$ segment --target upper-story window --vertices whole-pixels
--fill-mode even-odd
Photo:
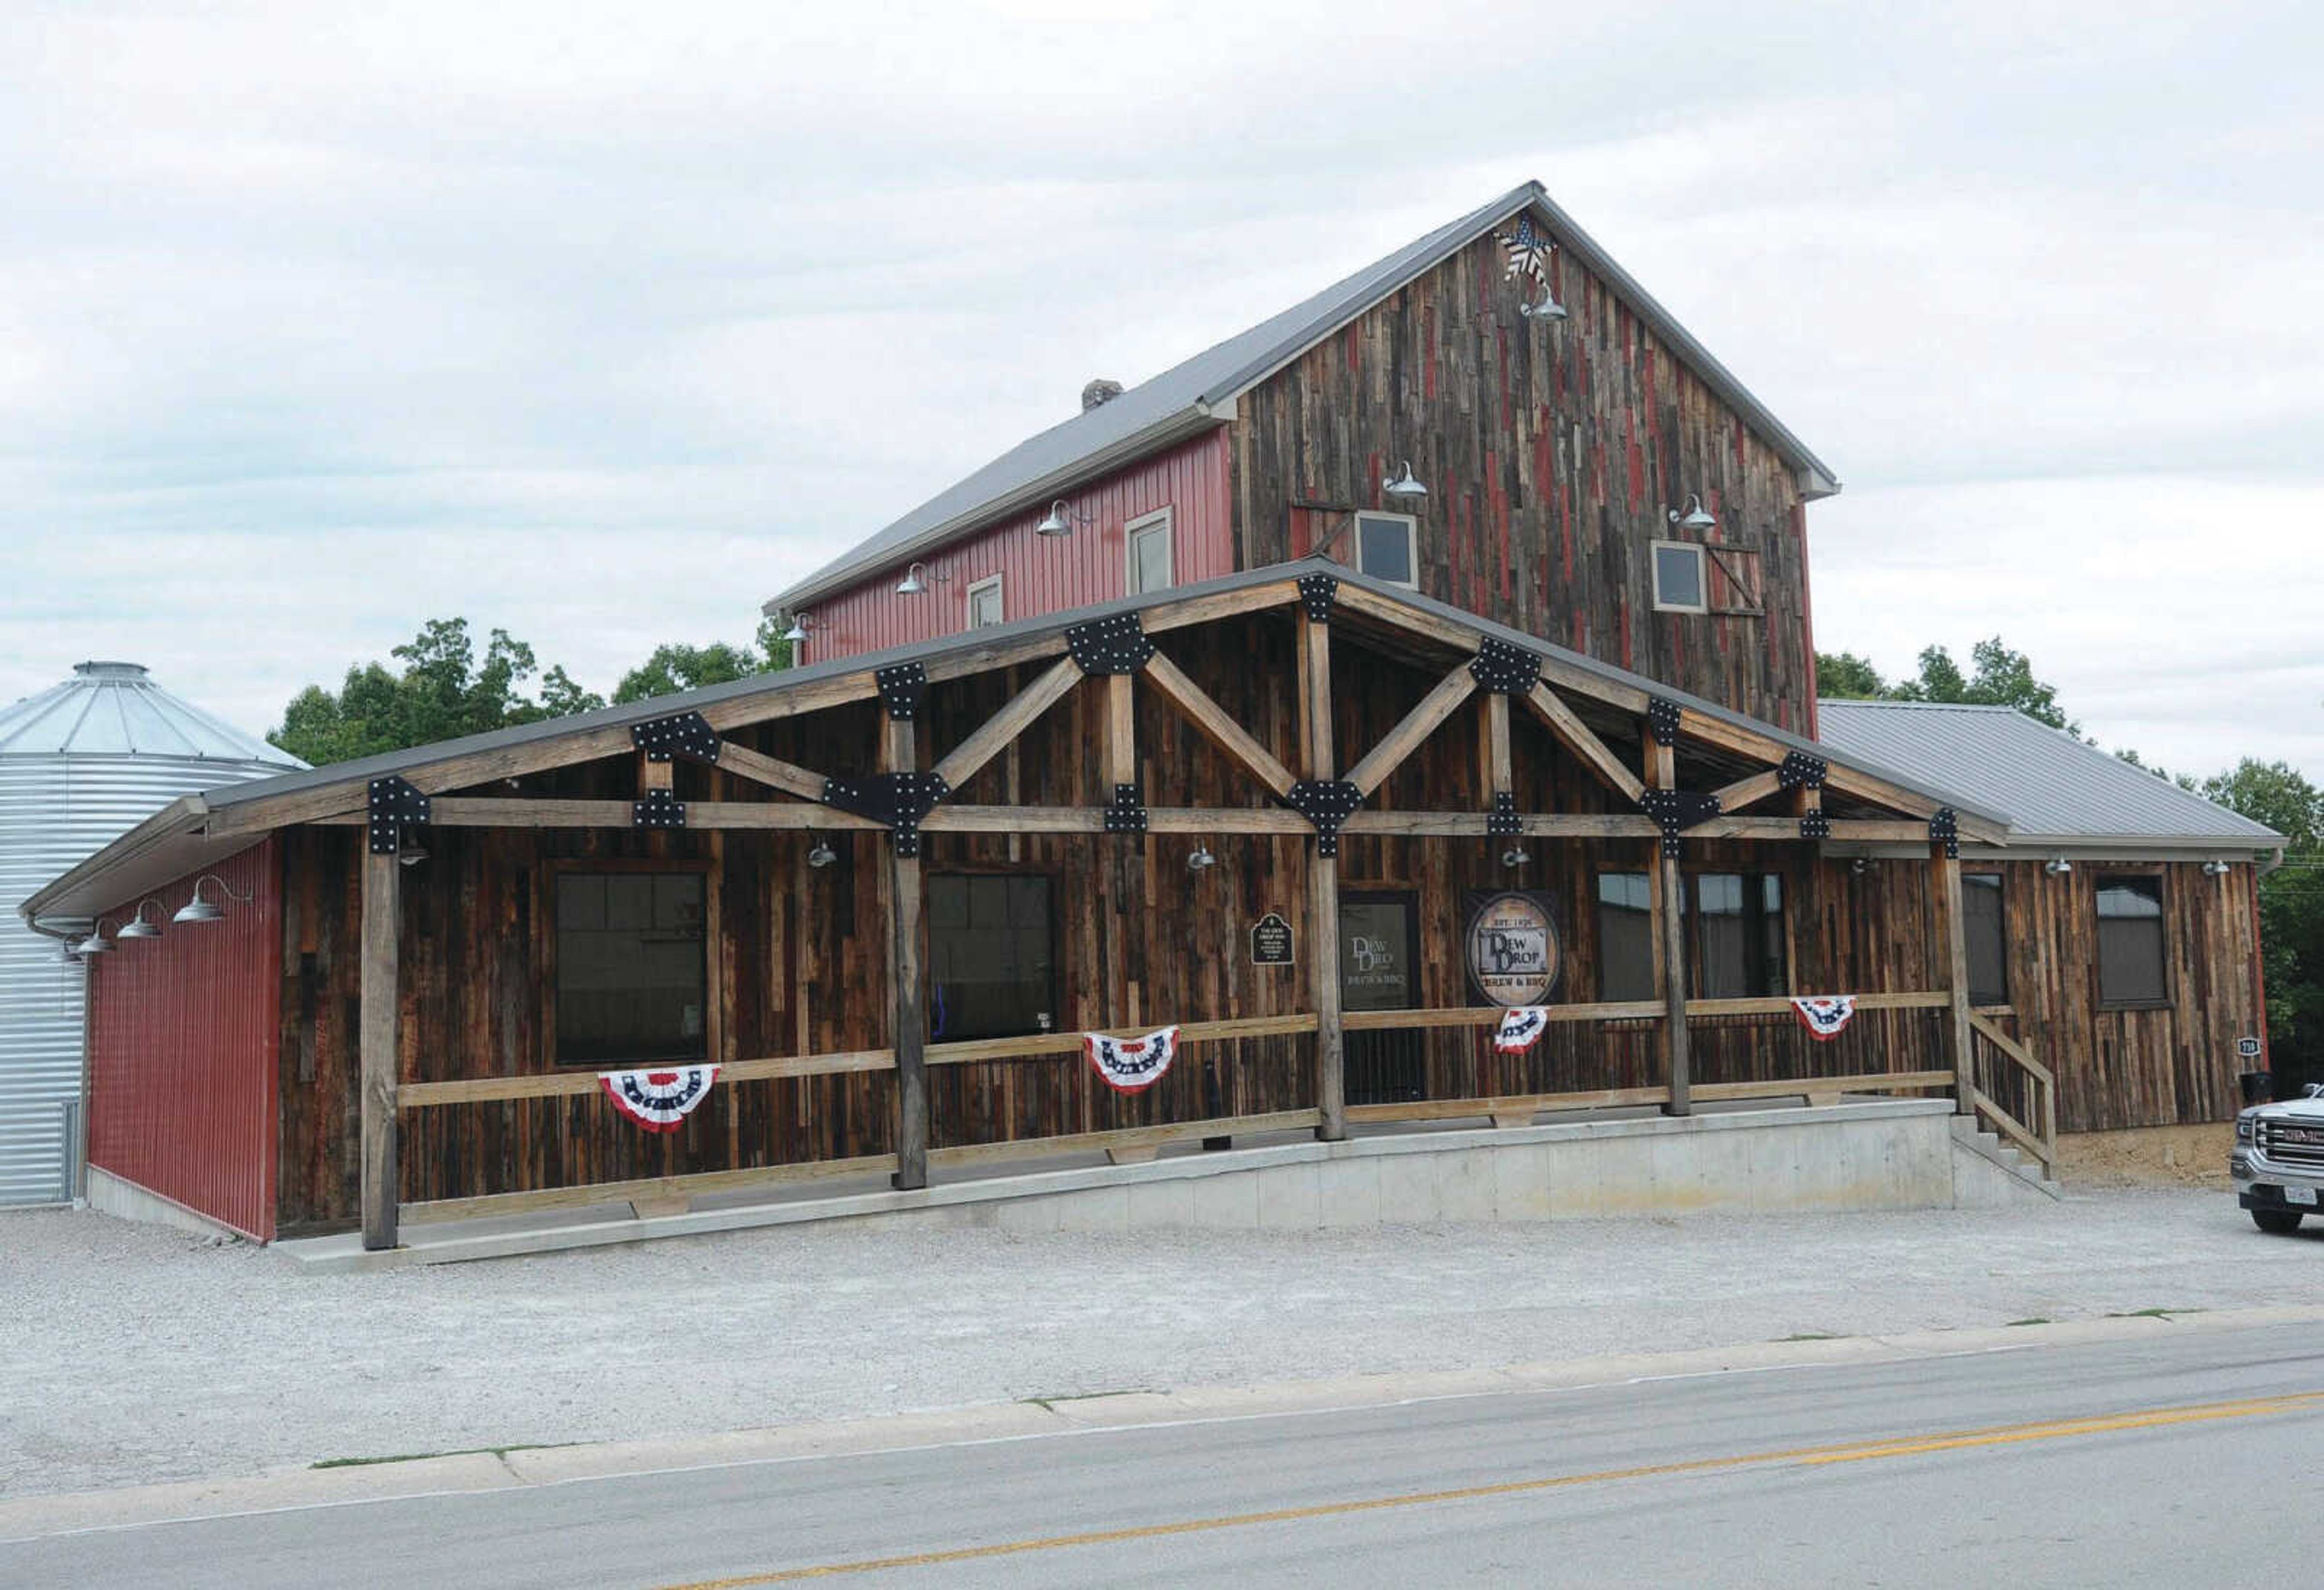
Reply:
[[[1356,566],[1363,573],[1389,583],[1408,587],[1417,587],[1416,519],[1411,515],[1368,511],[1358,513],[1355,528]]]
[[[1126,528],[1128,593],[1134,595],[1166,589],[1175,583],[1172,508],[1167,507],[1130,520]]]
[[[1653,605],[1655,610],[1696,613],[1708,612],[1708,593],[1704,549],[1699,545],[1655,540],[1652,545],[1653,570]]]
[[[966,589],[967,612],[967,628],[972,629],[999,625],[1005,620],[1002,589],[1002,575],[997,574],[972,584]]]

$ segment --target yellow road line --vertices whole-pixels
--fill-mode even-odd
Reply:
[[[819,1565],[666,1586],[663,1590],[733,1590],[862,1573],[934,1566],[1030,1553],[1548,1491],[1595,1484],[1787,1463],[1821,1466],[2259,1416],[2324,1402],[2324,1392],[1956,1431],[1886,1441],[1776,1450],[1338,1502]]]

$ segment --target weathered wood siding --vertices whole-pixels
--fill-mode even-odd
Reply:
[[[723,1061],[880,1049],[890,1042],[883,833],[831,833],[838,864],[809,869],[813,835],[757,832],[440,830],[403,880],[401,1077],[426,1081],[550,1071],[552,877],[560,866],[693,868],[706,873],[713,1054]],[[1190,872],[1195,836],[975,835],[925,835],[927,872],[1039,871],[1053,878],[1056,1026],[1065,1032],[1307,1012],[1306,839],[1203,835],[1220,865]],[[2233,1037],[2254,1029],[2248,867],[2221,881],[2174,864],[2165,885],[2176,984],[2170,1010],[2097,1012],[2090,863],[2060,881],[2025,862],[2009,865],[2011,1019],[2063,1081],[2060,1124],[2074,1130],[2218,1118],[2232,1109]],[[405,1110],[401,1196],[409,1201],[888,1153],[892,1144],[893,1078],[877,1071],[722,1085],[678,1134],[641,1134],[595,1095]],[[319,826],[285,835],[280,1050],[281,1229],[346,1223],[355,1215],[359,829]],[[933,1138],[939,1147],[1314,1107],[1313,1039],[1303,1035],[1192,1045],[1173,1072],[1144,1096],[1114,1095],[1073,1054],[930,1068]],[[1557,1001],[1598,998],[1597,874],[1646,867],[1645,841],[1526,841],[1531,863],[1505,868],[1499,840],[1349,836],[1342,844],[1343,890],[1410,889],[1418,909],[1423,1006],[1471,1004],[1461,955],[1465,891],[1524,886],[1554,897],[1566,957]],[[1925,859],[1876,860],[1862,873],[1796,843],[1692,841],[1687,869],[1781,873],[1792,992],[1908,992],[1937,988]],[[1497,1057],[1479,1030],[1417,1036],[1426,1098],[1655,1085],[1662,1080],[1659,1034],[1653,1023],[1562,1024],[1527,1056]],[[1943,1067],[1933,1012],[1864,1012],[1837,1042],[1813,1043],[1789,1016],[1700,1021],[1694,1028],[1694,1074],[1704,1082]],[[1280,611],[1162,635],[1157,644],[1280,758],[1298,761],[1292,618]],[[957,793],[958,804],[1094,805],[1107,799],[1103,685],[1085,681]],[[1150,806],[1268,805],[1261,788],[1209,746],[1148,686],[1139,687],[1137,722]],[[1334,638],[1334,736],[1343,768],[1380,740],[1441,675]],[[1460,711],[1378,792],[1371,810],[1485,810],[1480,702]],[[878,710],[868,702],[734,733],[738,741],[829,774],[872,772]],[[1522,711],[1510,723],[1519,808],[1537,812],[1612,812],[1613,801]],[[1030,666],[933,686],[919,724],[924,767],[959,742],[1039,670]],[[628,757],[521,780],[523,795],[627,797],[637,772]],[[1249,926],[1269,910],[1294,924],[1295,966],[1253,966]],[[681,798],[755,800],[764,793],[727,773],[680,763]],[[1681,757],[1682,783],[1706,788],[1718,775]]]
[[[1420,588],[1426,593],[1791,729],[1812,733],[1804,513],[1792,470],[1619,300],[1561,251],[1555,287],[1572,318],[1540,326],[1518,315],[1531,280],[1508,278],[1500,246],[1488,236],[1408,285],[1241,398],[1234,434],[1233,483],[1240,567],[1305,556],[1346,525],[1348,515],[1299,505],[1381,508],[1381,481],[1407,457],[1431,493],[1419,519]],[[1696,493],[1720,522],[1706,538],[1756,589],[1764,617],[1654,611],[1649,542],[1693,538],[1664,517]],[[1713,565],[1709,570],[1712,607],[1749,605]],[[1342,533],[1330,553],[1348,561],[1351,536]]]

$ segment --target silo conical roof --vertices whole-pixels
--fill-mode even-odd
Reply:
[[[129,662],[89,661],[76,665],[72,678],[0,710],[0,756],[65,757],[154,757],[299,769],[308,765],[262,739],[244,733],[154,684],[144,666]]]

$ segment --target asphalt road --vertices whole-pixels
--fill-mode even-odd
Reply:
[[[2310,1584],[2324,1553],[2324,1517],[2307,1484],[2324,1438],[2324,1340],[2304,1325],[1860,1365],[1802,1367],[760,1464],[94,1530],[0,1544],[0,1585],[51,1586],[585,1585],[761,1585],[822,1578],[897,1585],[1288,1584],[1414,1586],[1448,1584],[1821,1585]]]

